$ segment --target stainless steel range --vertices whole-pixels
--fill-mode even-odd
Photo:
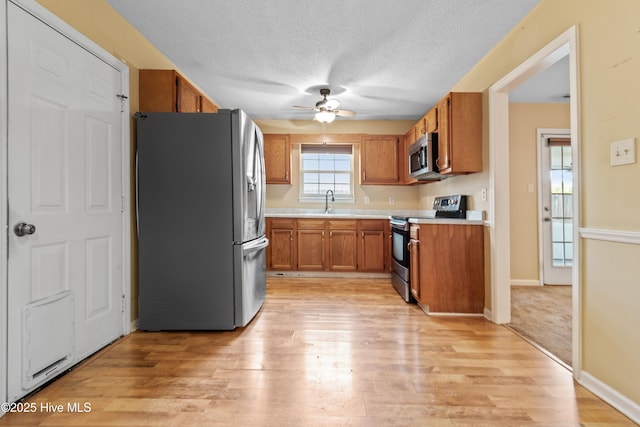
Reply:
[[[411,294],[410,281],[410,270],[409,243],[410,239],[409,232],[410,227],[409,220],[410,217],[402,216],[392,216],[390,219],[390,225],[392,241],[391,245],[392,261],[392,285],[403,299],[406,303],[415,303],[416,301]],[[433,214],[430,218],[466,219],[467,209],[467,195],[452,195],[450,196],[435,197],[433,204]]]
[[[409,270],[409,264],[410,260],[408,247],[409,243],[409,226],[408,217],[398,216],[392,216],[390,219],[392,264],[392,284],[396,290],[406,302],[411,303],[417,302],[412,296],[409,284],[410,279]]]

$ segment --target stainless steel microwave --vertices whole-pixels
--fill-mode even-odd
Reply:
[[[440,179],[439,170],[436,161],[438,155],[437,138],[437,133],[426,133],[420,138],[408,147],[409,165],[409,175],[419,180],[423,180]]]

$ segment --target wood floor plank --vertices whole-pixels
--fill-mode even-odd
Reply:
[[[38,405],[90,404],[90,413],[52,413],[41,410],[31,413],[10,413],[0,419],[0,426],[297,426],[549,426],[631,426],[635,424],[573,381],[570,372],[506,328],[477,317],[426,316],[419,307],[402,302],[387,279],[269,278],[266,303],[248,327],[222,332],[137,332],[122,338],[24,401]]]

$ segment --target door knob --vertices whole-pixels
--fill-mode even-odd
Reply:
[[[549,217],[545,217],[542,219],[546,222],[550,222],[551,220],[551,218]]]
[[[14,233],[18,236],[31,235],[35,233],[36,229],[35,225],[24,223],[26,222],[18,222],[14,227]]]

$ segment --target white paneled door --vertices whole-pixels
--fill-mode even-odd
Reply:
[[[68,38],[8,1],[8,196],[9,200],[8,275],[7,389],[8,399],[13,401],[121,335],[123,331],[122,298],[122,229],[123,225],[122,170],[122,148],[121,77],[120,72]]]

